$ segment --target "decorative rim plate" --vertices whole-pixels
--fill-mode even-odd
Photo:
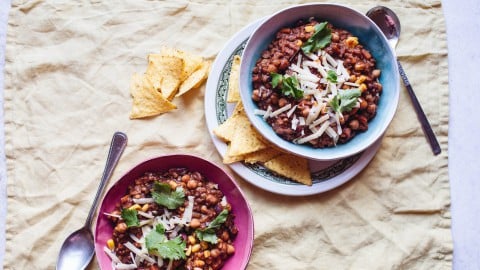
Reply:
[[[240,162],[230,164],[231,168],[244,179],[250,183],[258,187],[271,192],[284,195],[299,196],[318,194],[335,188],[350,180],[367,166],[378,150],[381,145],[381,138],[366,150],[355,155],[342,159],[334,161],[321,161],[309,160],[313,183],[312,187],[297,183],[275,174],[271,172],[263,166],[256,164],[248,164]],[[263,19],[260,19],[245,27],[234,35],[220,52],[213,63],[206,85],[205,100],[205,112],[208,130],[214,144],[221,156],[225,155],[227,147],[225,143],[216,137],[213,133],[213,129],[224,122],[231,114],[235,105],[234,103],[227,103],[226,99],[228,91],[229,77],[232,63],[234,55],[241,55],[250,35]]]

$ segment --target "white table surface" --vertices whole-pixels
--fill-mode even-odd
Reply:
[[[480,122],[476,116],[480,111],[480,84],[478,83],[480,58],[480,0],[444,0],[442,3],[447,25],[448,47],[450,106],[449,139],[449,172],[451,187],[452,232],[454,244],[454,270],[480,270],[480,163],[477,158],[477,154],[480,147]],[[6,191],[5,155],[4,147],[3,108],[4,57],[5,37],[10,0],[0,0],[0,104],[2,104],[0,112],[0,269],[3,269],[3,264],[5,241]]]

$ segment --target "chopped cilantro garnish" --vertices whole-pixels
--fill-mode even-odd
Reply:
[[[128,228],[129,227],[134,227],[139,226],[139,221],[137,216],[137,212],[135,209],[131,209],[126,208],[122,209],[121,214],[122,219],[124,220]]]
[[[155,182],[153,186],[152,194],[152,198],[154,199],[157,204],[167,207],[169,209],[175,209],[184,204],[185,194],[182,189],[178,188],[176,190],[172,190],[169,184],[159,182]]]
[[[327,81],[328,81],[332,83],[337,83],[337,76],[336,72],[332,70],[328,70],[327,75],[327,79],[326,77]]]
[[[180,236],[170,240],[167,240],[166,236],[162,233],[157,230],[151,230],[145,238],[145,244],[149,252],[150,253],[159,256],[163,258],[174,260],[185,259],[186,257],[185,251],[186,245],[185,240],[184,242]]]
[[[196,234],[199,240],[209,242],[213,244],[217,244],[217,238],[215,230],[219,228],[226,220],[228,216],[228,210],[224,209],[219,214],[205,229],[200,229],[196,230]]]
[[[283,95],[287,96],[291,96],[295,98],[295,99],[299,99],[303,97],[303,91],[299,88],[299,84],[298,79],[294,76],[286,76],[276,73],[271,73],[271,77],[272,79],[271,83],[273,88],[276,88],[278,85]]]
[[[339,92],[329,103],[333,110],[340,113],[347,111],[349,111],[354,107],[357,102],[359,96],[360,97],[362,92],[358,89],[353,89],[351,90],[344,90]]]
[[[308,54],[320,50],[318,49],[322,49],[328,45],[331,41],[331,31],[327,26],[327,22],[321,22],[323,23],[316,24],[314,28],[314,34],[303,44],[301,48],[305,54]]]

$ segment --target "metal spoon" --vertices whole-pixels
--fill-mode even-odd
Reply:
[[[382,6],[376,6],[368,11],[366,14],[380,29],[386,37],[392,49],[395,49],[400,36],[401,25],[397,15],[393,11],[386,7]],[[434,155],[438,155],[441,151],[440,146],[425,114],[417,98],[400,62],[397,60],[399,72],[410,97],[419,120],[426,137],[433,151]]]
[[[107,182],[111,176],[126,146],[127,142],[127,136],[121,132],[116,132],[113,136],[105,167],[99,187],[88,215],[84,226],[67,237],[61,248],[57,262],[56,269],[59,270],[70,270],[85,269],[90,262],[94,254],[94,241],[93,234],[91,229],[92,219],[98,205],[98,201],[103,192]]]

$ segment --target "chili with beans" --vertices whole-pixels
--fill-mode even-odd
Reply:
[[[382,89],[379,79],[381,72],[376,66],[376,61],[369,51],[362,46],[350,32],[335,27],[328,22],[320,23],[313,18],[306,21],[299,21],[295,26],[282,28],[257,61],[252,72],[252,81],[253,87],[252,98],[259,108],[255,113],[262,116],[279,136],[286,140],[299,144],[308,144],[315,148],[331,147],[337,144],[346,143],[358,133],[368,130],[368,122],[376,115],[377,107]],[[329,41],[323,48],[305,52],[304,45],[309,44],[321,34]],[[323,33],[316,33],[323,26]]]
[[[233,243],[238,231],[234,223],[234,216],[231,212],[231,206],[227,201],[224,195],[215,183],[208,181],[200,172],[192,172],[185,168],[172,168],[167,171],[159,173],[150,172],[145,174],[128,187],[128,193],[117,203],[113,212],[107,214],[114,228],[112,238],[107,245],[105,251],[119,268],[128,266],[133,267],[127,269],[143,269],[154,270],[167,269],[210,270],[221,269],[226,260],[236,252]],[[159,204],[157,191],[166,188],[169,202],[181,199],[177,207]],[[159,244],[170,250],[166,253],[174,251],[173,259],[163,253],[161,248],[152,251],[151,242],[155,242],[158,238],[162,239]],[[161,235],[149,236],[152,231],[158,231],[159,224],[162,231]],[[136,217],[123,215],[128,212],[133,213]],[[128,220],[133,218],[135,222],[132,226]]]

